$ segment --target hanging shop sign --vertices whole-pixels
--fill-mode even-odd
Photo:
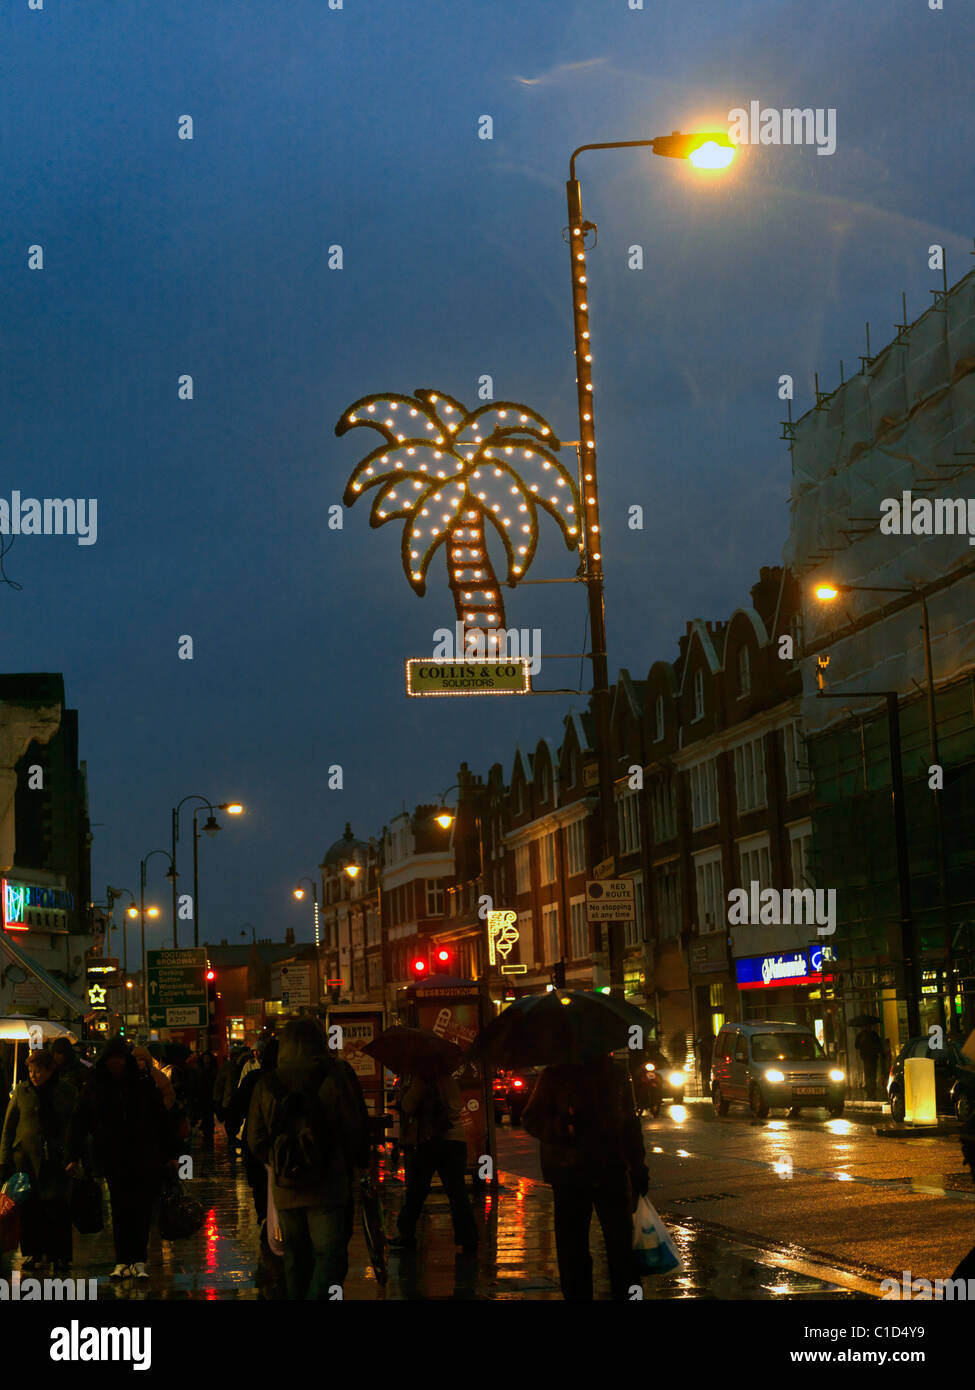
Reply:
[[[500,910],[487,913],[489,961],[492,965],[497,963],[497,957],[500,956],[506,961],[514,945],[519,939],[519,933],[515,925],[517,914],[514,910]]]
[[[531,692],[530,662],[528,658],[509,660],[440,661],[429,658],[413,658],[406,661],[406,692],[408,696],[457,696],[526,694]]]
[[[754,989],[814,985],[822,983],[822,947],[814,946],[809,948],[781,954],[740,959],[735,962],[738,989]]]

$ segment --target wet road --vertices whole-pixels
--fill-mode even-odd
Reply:
[[[893,1139],[876,1137],[866,1122],[773,1119],[756,1123],[745,1113],[718,1120],[705,1106],[689,1105],[644,1122],[653,1201],[667,1221],[685,1265],[677,1274],[642,1282],[648,1300],[697,1299],[735,1300],[876,1299],[880,1278],[911,1270],[914,1277],[946,1278],[975,1239],[975,1191],[960,1164],[957,1141],[946,1138]],[[560,1300],[550,1191],[540,1178],[537,1144],[522,1131],[504,1127],[499,1134],[500,1191],[474,1201],[483,1242],[477,1259],[465,1259],[455,1251],[447,1201],[435,1185],[421,1221],[417,1253],[391,1254],[389,1283],[378,1286],[357,1223],[344,1297],[353,1300]],[[162,1242],[154,1231],[150,1246],[150,1287],[108,1282],[114,1258],[109,1231],[75,1239],[74,1276],[97,1279],[99,1300],[254,1300],[281,1297],[275,1264],[259,1257],[259,1231],[240,1163],[231,1163],[220,1131],[213,1151],[194,1149],[193,1193],[207,1213],[202,1231],[181,1242]],[[387,1231],[393,1232],[404,1193],[402,1173],[382,1172]],[[597,1298],[609,1296],[597,1225],[593,1232]],[[8,1274],[20,1260],[2,1257],[0,1273]]]
[[[756,1122],[744,1109],[719,1120],[708,1105],[690,1104],[683,1107],[665,1107],[657,1121],[645,1120],[643,1127],[651,1175],[651,1198],[668,1223],[688,1235],[724,1237],[776,1265],[805,1271],[865,1295],[879,1296],[879,1279],[910,1270],[915,1278],[947,1278],[975,1241],[975,1188],[968,1170],[963,1168],[957,1139],[950,1137],[889,1138],[872,1133],[878,1117],[865,1115],[829,1121],[823,1112],[810,1112],[795,1122],[779,1116]],[[537,1145],[521,1131],[505,1131],[502,1146],[511,1170],[538,1178]]]

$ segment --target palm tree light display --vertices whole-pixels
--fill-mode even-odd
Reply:
[[[472,643],[478,641],[472,627],[505,628],[505,618],[501,587],[486,546],[490,527],[500,536],[507,560],[507,582],[513,586],[523,578],[537,551],[539,510],[554,517],[570,550],[581,550],[582,524],[577,483],[553,453],[562,447],[548,424],[536,411],[513,402],[492,402],[471,412],[450,395],[419,388],[412,397],[393,393],[363,397],[346,410],[335,428],[338,436],[363,425],[379,432],[383,441],[358,463],[346,487],[343,502],[350,507],[362,492],[376,489],[369,520],[373,529],[395,520],[403,521],[402,564],[410,585],[419,596],[425,594],[427,570],[439,546],[447,552],[448,580],[458,618]]]

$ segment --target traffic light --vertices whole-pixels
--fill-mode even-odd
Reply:
[[[433,961],[433,973],[440,975],[450,975],[451,953],[445,946],[435,949]]]
[[[425,979],[429,973],[427,961],[419,957],[415,957],[411,963],[411,971],[414,982],[419,982]]]
[[[216,1001],[217,997],[216,984],[216,971],[208,964],[205,970],[205,977],[207,1000],[207,1025],[212,1028],[216,1020]]]

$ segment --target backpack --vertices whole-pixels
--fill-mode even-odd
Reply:
[[[275,1185],[285,1189],[306,1189],[320,1186],[333,1157],[335,1141],[326,1111],[318,1092],[324,1079],[320,1069],[316,1069],[313,1077],[304,1089],[288,1090],[277,1076],[268,1077],[268,1083],[277,1101],[276,1112],[271,1135],[270,1164]]]

